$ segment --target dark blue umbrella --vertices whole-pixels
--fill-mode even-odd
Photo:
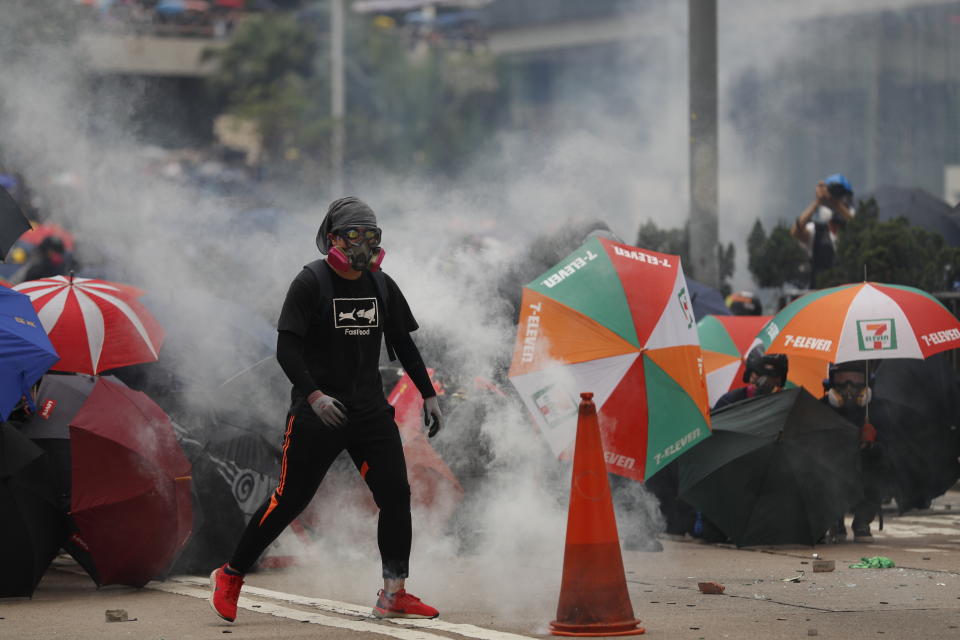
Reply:
[[[154,10],[159,14],[178,14],[184,12],[184,3],[180,0],[163,0],[156,5]]]
[[[46,371],[60,359],[41,324],[28,296],[0,285],[0,417],[5,420],[22,397],[26,396],[32,407],[29,389]]]
[[[723,296],[719,291],[686,276],[686,280],[689,291],[695,319],[698,321],[707,315],[730,315],[730,311],[727,307]]]

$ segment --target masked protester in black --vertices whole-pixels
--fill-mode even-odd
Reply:
[[[439,613],[404,590],[412,538],[409,487],[402,445],[392,409],[385,399],[379,369],[381,344],[384,337],[424,398],[425,418],[431,438],[439,431],[442,418],[435,392],[418,350],[409,335],[418,326],[397,284],[379,269],[386,251],[380,246],[381,232],[372,208],[355,197],[333,201],[318,231],[317,246],[326,257],[305,266],[290,285],[278,324],[277,359],[293,384],[291,406],[287,417],[280,479],[277,488],[251,519],[229,562],[212,573],[211,606],[221,618],[233,622],[243,577],[266,548],[309,503],[334,460],[345,449],[371,491],[380,510],[377,536],[384,584],[372,613],[379,617],[434,618]]]
[[[48,236],[37,245],[31,257],[26,263],[10,276],[10,282],[17,284],[27,281],[67,274],[78,267],[76,262],[66,250],[63,240],[55,236]]]
[[[829,365],[828,379],[824,381],[825,394],[822,400],[860,430],[860,454],[861,478],[864,490],[864,499],[852,507],[853,515],[852,528],[855,541],[862,543],[874,542],[869,525],[881,510],[885,478],[880,447],[876,429],[867,420],[867,407],[872,397],[866,361],[853,361]],[[829,530],[827,536],[830,541],[836,542],[846,539],[846,530],[843,518]]]
[[[784,354],[764,354],[762,347],[758,346],[749,353],[745,363],[743,378],[745,386],[727,392],[718,399],[713,408],[714,411],[739,401],[758,396],[780,391],[786,383],[788,372],[788,357]]]
[[[748,354],[742,379],[746,386],[729,391],[721,396],[713,406],[713,411],[744,400],[781,391],[786,383],[788,372],[788,357],[784,354],[765,354],[763,346],[757,345]],[[693,535],[709,542],[723,542],[728,538],[707,518],[698,513],[700,525],[694,524]],[[697,527],[702,530],[697,533]]]

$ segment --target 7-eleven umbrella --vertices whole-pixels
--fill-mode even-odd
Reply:
[[[599,411],[608,471],[642,481],[693,445],[709,436],[709,409],[696,328],[687,287],[678,257],[645,250],[593,237],[565,259],[524,287],[516,345],[509,376],[554,453],[560,455],[573,445],[577,421],[577,394],[592,391]]]
[[[794,356],[809,357],[832,362],[895,358],[924,358],[948,349],[960,347],[960,322],[936,298],[921,290],[906,286],[866,282],[839,286],[810,293],[794,301],[778,313],[763,330],[759,336],[770,352],[786,353],[790,359]]]
[[[744,358],[758,333],[773,316],[728,316],[706,315],[698,322],[697,327],[703,358],[706,381],[710,405],[713,406],[722,395],[729,391],[743,386]]]
[[[164,338],[164,331],[157,321],[136,299],[143,293],[135,287],[102,280],[76,277],[55,276],[19,284],[14,289],[28,295],[46,332],[61,358],[51,369],[60,371],[84,373],[95,375],[102,371],[139,363],[155,361]]]

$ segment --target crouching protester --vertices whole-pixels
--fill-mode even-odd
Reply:
[[[882,454],[875,427],[868,420],[868,406],[872,397],[871,378],[865,361],[852,361],[835,364],[831,363],[828,370],[828,378],[824,382],[825,395],[822,400],[860,430],[860,466],[864,498],[852,507],[853,516],[852,525],[854,540],[861,543],[872,543],[873,539],[869,525],[881,512],[885,478]],[[844,521],[842,517],[826,534],[825,542],[838,542],[846,540],[847,534]]]
[[[756,347],[748,353],[742,380],[746,385],[742,387],[729,391],[720,397],[714,405],[714,411],[736,402],[758,396],[776,392],[782,390],[786,383],[788,374],[788,357],[784,354],[767,354],[763,353],[762,347]]]
[[[379,268],[386,252],[380,247],[381,233],[373,210],[358,198],[348,197],[332,202],[317,234],[317,247],[327,257],[307,264],[290,285],[278,322],[277,359],[293,385],[285,429],[281,470],[278,486],[252,517],[228,563],[212,572],[210,605],[222,619],[233,622],[244,577],[264,551],[309,503],[334,460],[345,449],[372,493],[379,510],[377,537],[382,565],[383,587],[372,612],[377,617],[436,618],[439,612],[405,591],[412,537],[410,493],[403,450],[393,410],[384,396],[379,369],[381,343],[384,338],[391,358],[397,356],[424,399],[425,423],[431,438],[441,429],[442,415],[427,370],[409,333],[419,328],[397,284]]]
[[[777,353],[766,354],[762,346],[758,345],[751,349],[745,360],[742,380],[746,385],[727,392],[720,397],[711,410],[715,411],[741,401],[781,391],[786,384],[788,373],[788,355]],[[729,538],[717,526],[700,512],[696,512],[691,533],[695,538],[699,538],[709,543],[725,543]]]

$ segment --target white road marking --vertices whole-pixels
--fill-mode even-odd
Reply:
[[[957,537],[960,533],[960,516],[952,515],[930,517],[902,516],[885,520],[883,531],[878,535],[898,538],[908,538],[924,536],[933,536],[940,535]]]
[[[362,621],[352,620],[312,613],[241,597],[238,602],[238,608],[258,613],[264,613],[297,621],[344,629],[368,634],[372,633],[389,636],[403,640],[450,640],[442,636],[411,629],[398,628]],[[209,590],[204,590],[155,582],[150,582],[146,588],[207,600],[209,596]]]
[[[451,633],[479,640],[535,640],[531,637],[488,629],[468,624],[452,623],[437,619],[406,619],[392,618],[380,619],[373,616],[371,605],[364,606],[332,600],[306,597],[288,593],[244,585],[243,589],[247,594],[278,601],[305,606],[343,615],[358,616],[392,624],[426,629]],[[209,579],[191,576],[172,576],[168,581],[209,588]],[[149,588],[158,583],[149,583]],[[379,624],[374,626],[381,628]]]

